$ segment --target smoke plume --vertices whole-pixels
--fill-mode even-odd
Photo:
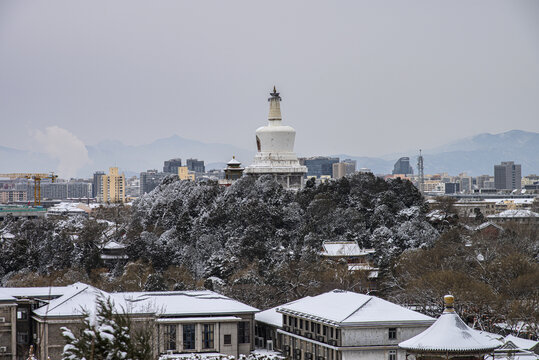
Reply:
[[[88,152],[83,142],[73,134],[67,130],[56,126],[50,126],[43,131],[37,130],[33,135],[37,145],[39,146],[39,152],[43,152],[59,161],[57,172],[60,177],[68,179],[76,176],[78,170],[89,162]]]

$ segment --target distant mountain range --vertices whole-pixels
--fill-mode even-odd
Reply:
[[[504,161],[512,161],[522,165],[522,175],[539,173],[539,133],[513,130],[504,133],[496,134],[481,134],[463,139],[434,148],[423,150],[425,175],[444,172],[454,175],[464,172],[473,176],[485,174],[494,175],[494,165]],[[410,163],[414,169],[414,173],[417,173],[417,160],[418,152],[407,154],[395,154],[380,158],[350,156],[345,154],[335,155],[343,159],[349,158],[357,161],[359,168],[364,167],[369,168],[375,173],[386,174],[392,172],[394,164],[399,157],[404,156],[410,157]]]
[[[175,135],[170,137],[156,140],[149,144],[135,146],[125,145],[118,141],[105,141],[93,146],[87,146],[90,163],[78,169],[77,174],[81,177],[90,177],[92,173],[98,170],[106,171],[109,166],[117,166],[129,176],[150,169],[162,170],[164,160],[179,157],[184,161],[190,157],[205,160],[207,169],[223,168],[228,160],[234,155],[247,166],[251,161],[255,152],[230,145],[210,143],[187,139]],[[522,165],[522,174],[539,173],[539,133],[514,130],[497,134],[482,134],[460,140],[431,149],[423,150],[425,174],[444,172],[456,175],[464,171],[470,175],[493,174],[493,166],[503,161],[514,161]],[[57,168],[59,161],[44,154],[4,147],[0,147],[0,172],[46,172]],[[402,156],[409,156],[415,173],[417,170],[417,152],[407,154],[393,154],[382,157],[364,157],[345,154],[332,155],[344,159],[348,158],[357,160],[358,168],[365,167],[378,174],[391,173],[395,161]]]

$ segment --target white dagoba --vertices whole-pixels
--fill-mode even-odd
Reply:
[[[270,106],[268,120],[268,125],[261,127],[256,130],[256,137],[257,151],[252,164],[245,169],[245,174],[252,176],[273,175],[278,182],[285,188],[296,189],[302,188],[304,184],[304,178],[308,168],[299,164],[299,160],[293,150],[296,131],[291,127],[286,125],[282,125],[282,117],[280,107],[281,98],[274,87],[271,97],[268,99]]]

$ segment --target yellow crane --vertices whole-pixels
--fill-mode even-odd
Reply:
[[[16,173],[0,174],[0,177],[12,179],[19,179],[21,178],[34,180],[34,205],[41,205],[41,180],[46,179],[51,179],[53,183],[58,176],[51,172],[50,174],[44,173]]]

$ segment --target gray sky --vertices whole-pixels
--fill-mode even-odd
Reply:
[[[296,151],[303,155],[343,153],[372,156],[412,149],[433,147],[454,139],[485,132],[495,133],[515,129],[539,132],[539,1],[312,1],[145,1],[1,0],[0,5],[0,145],[28,149],[51,130],[69,132],[88,145],[110,138],[129,144],[147,143],[173,134],[209,142],[231,143],[244,148],[254,148],[254,129],[266,123],[269,91],[274,84],[281,93],[284,122],[296,128]]]

